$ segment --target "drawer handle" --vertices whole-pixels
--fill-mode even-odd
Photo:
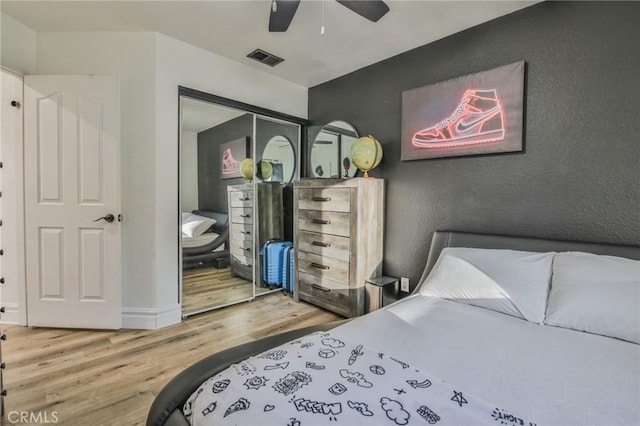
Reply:
[[[318,241],[312,241],[311,245],[315,246],[324,247],[331,247],[331,244]]]
[[[244,218],[249,218],[252,216],[248,214],[242,214],[240,215],[239,216],[239,217]]]
[[[313,262],[310,265],[315,268],[320,269],[327,270],[331,268],[328,266]]]
[[[321,224],[326,225],[331,224],[331,222],[330,220],[312,219],[312,223],[317,224]]]
[[[330,292],[331,290],[329,289],[316,284],[312,284],[312,288],[313,288],[320,291],[326,292]]]
[[[246,197],[246,195],[244,198],[240,198],[240,201],[249,201],[250,199],[250,197]]]
[[[248,231],[240,231],[241,234],[246,234],[244,235],[249,234],[252,232]]]
[[[249,251],[252,249],[248,247],[246,247],[241,248],[245,251]]]
[[[315,196],[310,200],[320,202],[326,202],[331,201],[331,198],[329,197],[319,197]]]

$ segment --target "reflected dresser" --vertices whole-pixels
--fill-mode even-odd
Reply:
[[[256,193],[252,183],[227,186],[229,218],[229,243],[231,270],[233,274],[249,280],[253,279],[253,267],[256,267],[256,282],[259,287],[264,285],[259,277],[260,265],[259,248],[269,239],[283,239],[283,202],[282,185],[277,182],[255,183]]]
[[[381,274],[383,255],[384,199],[384,180],[371,178],[354,178],[350,179],[306,179],[294,183],[294,244],[296,252],[296,272],[294,294],[294,300],[303,300],[347,317],[354,317],[365,313],[365,280]]]

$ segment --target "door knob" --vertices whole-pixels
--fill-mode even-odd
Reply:
[[[109,223],[113,222],[115,220],[115,216],[112,214],[108,214],[103,217],[97,218],[99,219],[94,220],[94,222],[97,222],[101,220],[104,220]]]

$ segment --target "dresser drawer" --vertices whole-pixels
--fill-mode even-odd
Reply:
[[[231,191],[229,193],[230,207],[253,207],[253,191]]]
[[[249,247],[232,247],[230,251],[231,255],[235,256],[236,258],[241,259],[247,258],[248,259],[253,257],[252,253],[252,249]],[[248,262],[244,262],[242,263],[246,263]]]
[[[230,229],[230,233],[232,237],[241,236],[246,239],[251,237],[253,234],[253,228],[252,224],[236,223],[231,223]]]
[[[298,209],[331,211],[340,212],[350,212],[350,198],[351,190],[348,188],[303,188],[299,190]]]
[[[350,236],[350,213],[324,211],[318,210],[298,210],[298,229],[304,231],[308,231],[348,237]]]
[[[241,255],[234,255],[233,252],[231,255],[231,259],[236,262],[246,266],[252,266],[253,262],[253,258],[249,256]]]
[[[329,258],[314,254],[301,251],[298,251],[297,260],[297,269],[302,272],[324,278],[328,278],[332,280],[338,281],[348,285],[349,281],[349,262],[341,260]]]
[[[231,223],[238,223],[253,224],[253,209],[249,207],[233,207],[230,209],[231,217]]]
[[[252,247],[253,243],[253,241],[250,236],[246,236],[242,234],[234,234],[230,239],[230,245],[237,247],[244,247],[248,248]]]
[[[300,299],[306,300],[312,303],[338,313],[345,316],[350,316],[349,301],[350,290],[348,286],[328,279],[324,279],[320,277],[299,272],[298,275],[298,292]]]
[[[337,236],[329,234],[323,234],[304,231],[300,231],[298,237],[298,249],[302,251],[345,261],[349,261],[350,257],[350,239],[347,237]]]

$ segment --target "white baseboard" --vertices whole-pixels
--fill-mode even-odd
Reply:
[[[172,307],[163,309],[141,308],[122,308],[122,328],[129,329],[157,329],[180,323],[182,319],[182,310],[179,304]]]
[[[20,325],[20,321],[18,307],[17,303],[6,303],[3,305],[5,308],[5,312],[1,314],[0,324]]]

